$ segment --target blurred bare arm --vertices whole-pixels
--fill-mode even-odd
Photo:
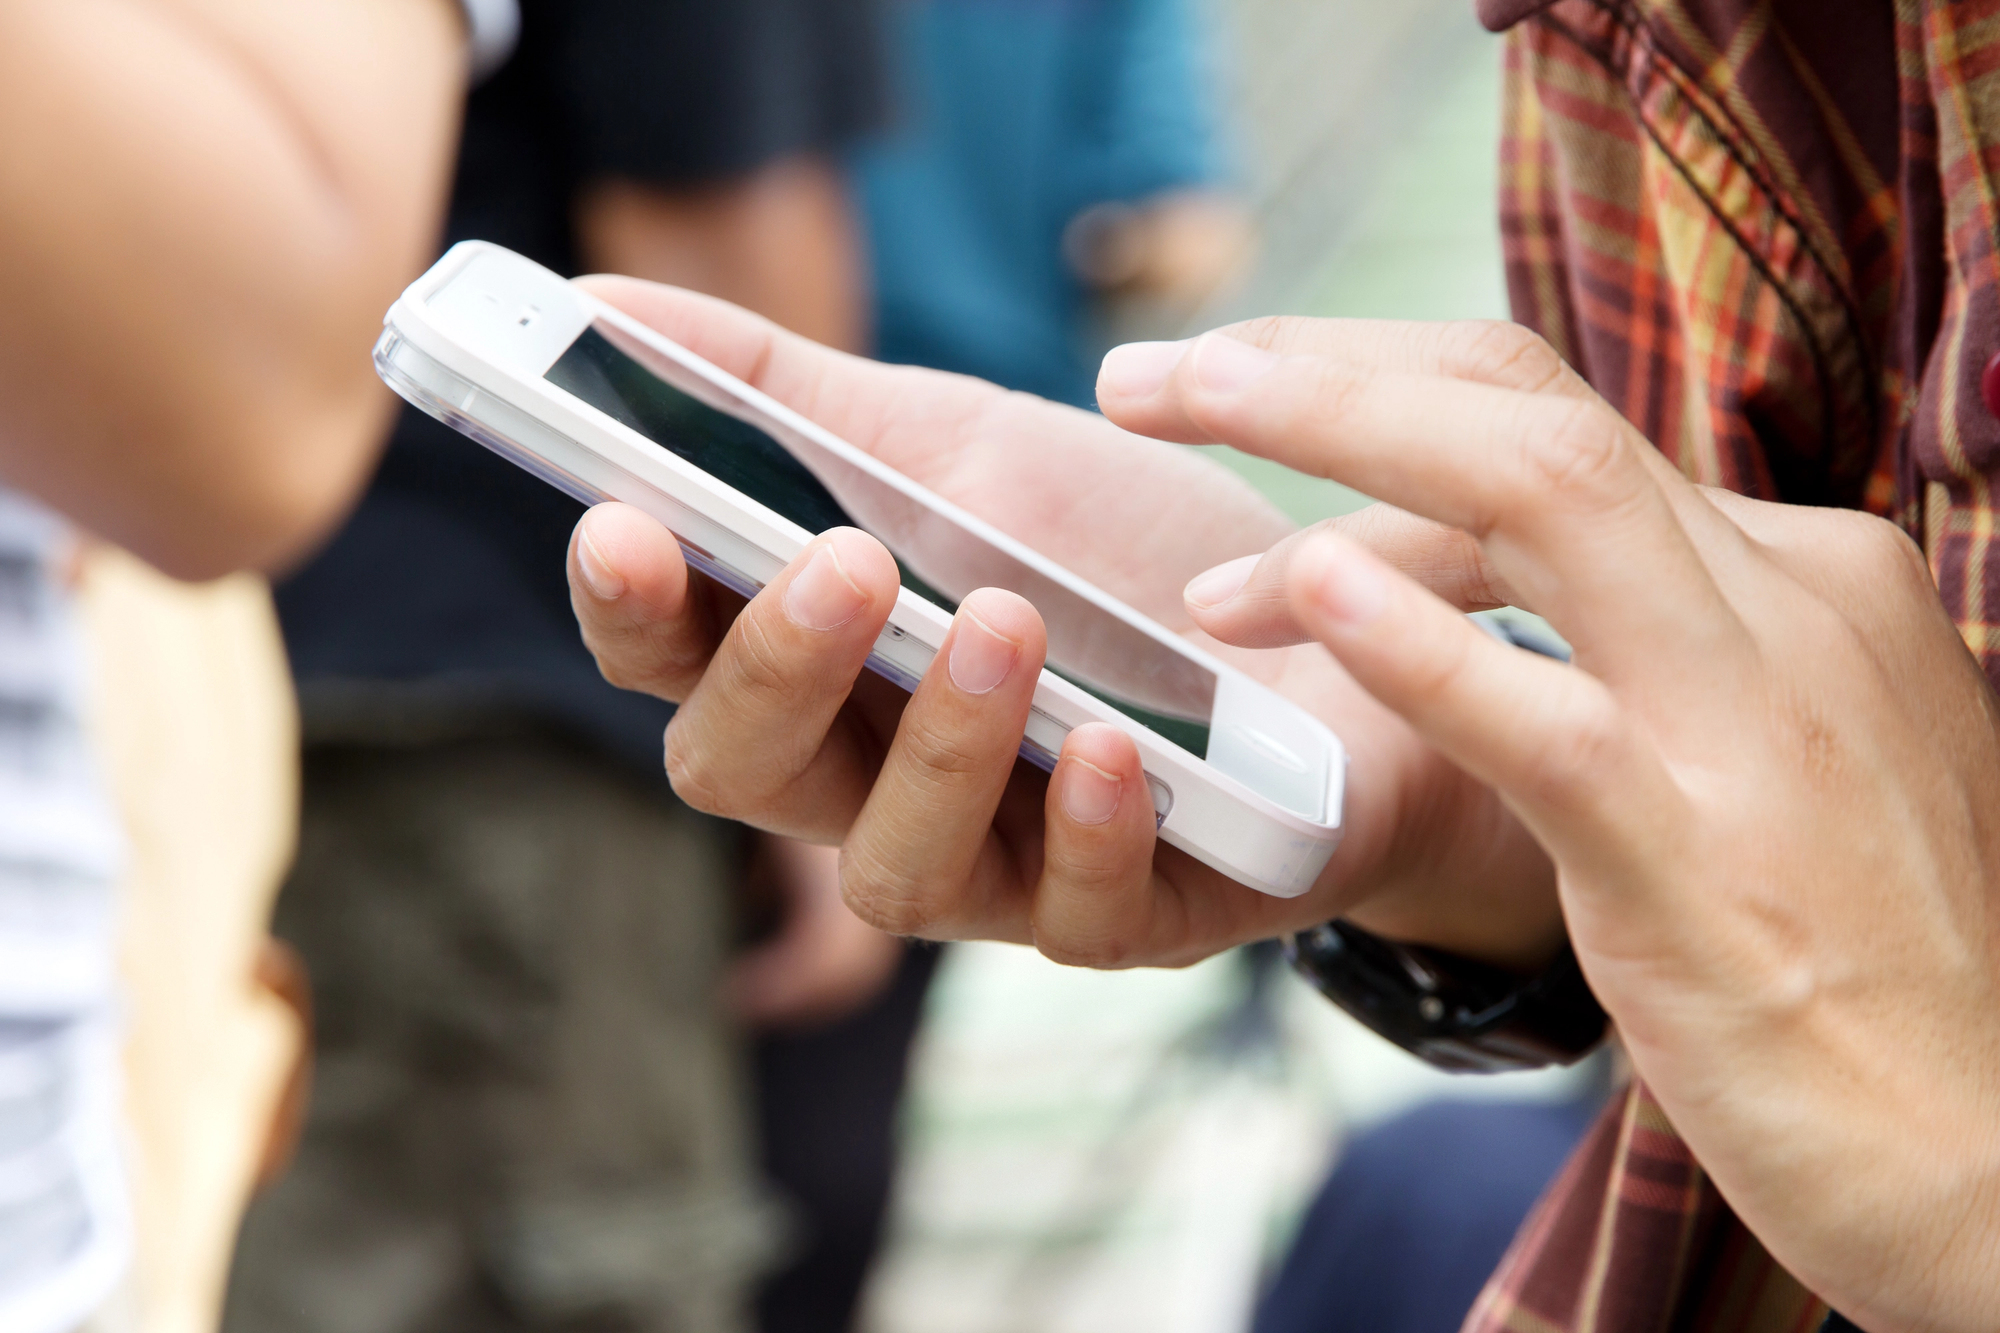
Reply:
[[[1246,204],[1225,192],[1208,187],[1172,191],[1138,203],[1104,203],[1087,209],[1070,221],[1063,238],[1064,255],[1074,273],[1089,286],[1109,296],[1141,299],[1187,318],[1242,279],[1254,259],[1258,238],[1254,219]]]
[[[582,262],[591,269],[666,283],[726,299],[814,341],[849,351],[864,351],[869,336],[861,233],[844,181],[835,166],[817,156],[783,159],[735,180],[677,189],[612,177],[584,188],[573,206]],[[840,899],[836,851],[765,834],[766,855],[787,901],[779,936],[738,960],[727,983],[728,1000],[739,1018],[757,1027],[809,1027],[847,1015],[874,999],[894,976],[902,945],[858,919]]]
[[[0,477],[182,578],[285,564],[332,524],[365,479],[391,406],[366,356],[383,311],[434,245],[463,88],[463,26],[452,0],[0,0]]]
[[[583,261],[588,268],[683,287],[731,301],[821,344],[862,352],[867,341],[866,286],[860,229],[843,179],[834,165],[816,156],[783,159],[736,180],[677,189],[616,178],[597,182],[582,191],[574,208]]]

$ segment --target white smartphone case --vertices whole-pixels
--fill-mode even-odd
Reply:
[[[1256,890],[1286,898],[1310,889],[1340,839],[1347,757],[1336,736],[1303,710],[978,519],[533,262],[489,243],[457,245],[391,306],[374,358],[381,377],[405,399],[584,503],[619,500],[647,512],[676,534],[691,565],[746,595],[753,595],[810,541],[812,534],[544,379],[543,374],[587,327],[605,324],[687,373],[675,386],[784,440],[798,437],[871,474],[1205,668],[1218,680],[1206,763],[1048,670],[1040,677],[1022,754],[1047,769],[1070,728],[1105,721],[1129,733],[1138,745],[1164,840]],[[951,621],[945,610],[904,588],[869,666],[909,689],[924,675]]]

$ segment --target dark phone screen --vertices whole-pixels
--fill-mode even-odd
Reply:
[[[585,330],[549,370],[545,378],[717,479],[811,532],[851,525],[873,533],[896,555],[904,586],[951,612],[961,598],[979,586],[1003,587],[1022,595],[1040,610],[1049,631],[1048,668],[1200,758],[1206,755],[1216,684],[1213,673],[1095,605],[1039,571],[804,436],[786,430],[783,440],[729,411],[726,392],[606,325]]]

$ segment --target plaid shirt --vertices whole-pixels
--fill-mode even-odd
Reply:
[[[1981,391],[1988,366],[2000,401],[2000,299],[1995,291],[2000,189],[2000,0],[1477,0],[1483,23],[1507,34],[1507,128],[1502,150],[1502,223],[1515,316],[1541,333],[1693,479],[1768,499],[1867,508],[1895,519],[1924,544],[1943,600],[1991,678],[2000,679],[2000,547],[1994,544],[1993,478],[2000,473],[2000,422]],[[1828,1311],[1770,1258],[1730,1212],[1646,1089],[1637,1086],[1612,1108],[1544,1199],[1468,1318],[1465,1333],[1812,1333]]]

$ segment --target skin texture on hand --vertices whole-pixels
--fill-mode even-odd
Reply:
[[[1107,360],[1099,401],[1115,423],[1167,439],[1228,442],[1400,503],[1303,540],[1203,462],[1089,418],[953,377],[874,365],[814,348],[737,312],[663,289],[606,283],[608,299],[1185,632],[1266,645],[1239,660],[1334,724],[1355,757],[1348,837],[1315,891],[1290,903],[1258,896],[1153,843],[1130,743],[1108,726],[1078,729],[1051,782],[1012,763],[1042,642],[1032,608],[991,588],[968,597],[939,660],[913,698],[860,671],[897,588],[889,553],[852,529],[826,533],[748,606],[689,576],[666,532],[632,509],[604,505],[582,522],[571,554],[572,601],[607,677],[685,703],[666,739],[669,774],[692,803],[799,837],[842,844],[843,892],[862,917],[895,932],[1029,940],[1057,959],[1097,965],[1172,963],[1343,912],[1382,931],[1529,965],[1567,931],[1640,1070],[1729,1202],[1786,1268],[1869,1330],[1985,1330],[2000,1299],[2000,947],[1991,890],[2000,866],[2000,712],[1906,537],[1872,517],[1756,503],[1690,486],[1539,341],[1510,326],[1272,321],[1183,345],[1127,347]],[[1499,644],[1459,612],[1503,600],[1541,612],[1577,649],[1573,668]],[[1172,608],[1166,587],[1230,561]]]
[[[1879,1331],[1992,1329],[2000,1303],[2000,971],[1994,888],[2000,871],[2000,717],[1992,691],[1938,601],[1922,555],[1896,528],[1865,515],[1764,504],[1690,485],[1535,338],[1510,326],[1408,326],[1268,320],[1180,344],[1124,348],[1107,360],[1099,395],[1113,420],[1169,439],[1227,442],[1378,495],[1419,515],[1379,513],[1357,534],[1319,533],[1193,586],[1198,621],[1242,643],[1317,642],[1443,753],[1496,788],[1554,858],[1568,929],[1593,988],[1616,1020],[1632,1059],[1726,1199],[1783,1265],[1862,1327]],[[1575,646],[1574,670],[1499,644],[1464,621],[1460,608],[1504,599],[1543,613]]]
[[[336,519],[364,481],[393,400],[374,377],[366,353],[389,301],[423,267],[442,207],[464,78],[462,21],[451,0],[29,0],[0,7],[0,482],[23,490],[176,576],[201,579],[244,566],[275,568],[293,559]]]
[[[786,158],[739,177],[677,188],[618,177],[586,182],[572,202],[578,253],[584,265],[599,271],[682,286],[730,301],[816,342],[853,351],[866,343],[867,301],[862,238],[845,181],[834,164],[814,156]],[[739,1018],[760,1027],[798,1029],[833,1021],[860,1007],[890,981],[902,952],[900,943],[856,918],[839,900],[837,858],[833,850],[766,835],[760,861],[774,881],[786,913],[777,936],[736,962],[724,989]]]
[[[1179,590],[1214,560],[1257,553],[1288,535],[1291,526],[1242,481],[1194,453],[1122,433],[1099,418],[953,375],[871,363],[818,348],[724,304],[649,284],[601,278],[599,294],[1162,621],[1211,645],[1329,719],[1370,781],[1354,784],[1344,842],[1313,892],[1289,902],[1258,894],[1155,842],[1134,749],[1113,727],[1082,728],[1072,736],[1054,783],[1014,760],[1042,646],[1040,622],[1019,599],[989,590],[969,598],[940,666],[967,632],[993,633],[1015,645],[1004,678],[974,689],[935,667],[914,700],[861,668],[897,589],[893,561],[875,540],[853,530],[825,534],[750,606],[688,573],[668,533],[634,509],[603,505],[585,518],[571,554],[572,598],[588,641],[612,682],[685,703],[667,737],[669,775],[692,804],[785,835],[844,846],[844,891],[861,918],[894,933],[1032,941],[1055,958],[1107,966],[1190,962],[1233,944],[1305,927],[1344,912],[1411,937],[1531,968],[1561,942],[1549,861],[1488,789],[1470,780],[1366,694],[1316,646],[1285,653],[1236,652],[1198,633]]]

